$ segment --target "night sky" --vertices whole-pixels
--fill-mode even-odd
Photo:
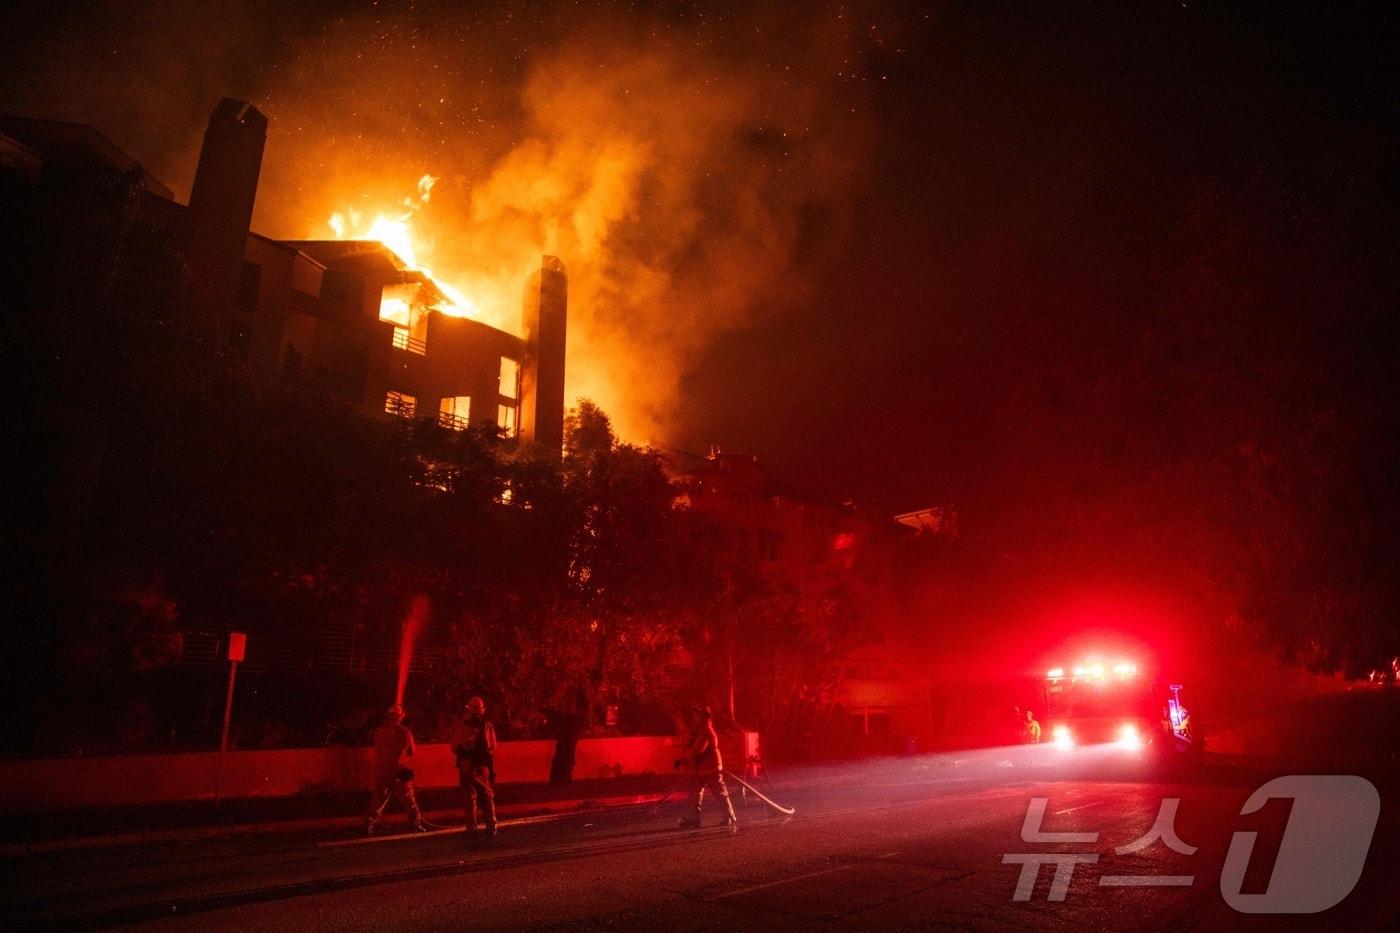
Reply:
[[[1327,468],[1355,475],[1362,507],[1389,481],[1396,453],[1393,200],[1397,133],[1396,13],[1353,5],[1189,3],[1019,4],[509,4],[309,2],[134,6],[25,4],[6,13],[3,110],[93,123],[186,197],[203,120],[221,95],[253,99],[273,121],[255,227],[278,236],[305,236],[351,184],[364,185],[364,161],[395,152],[385,198],[427,170],[448,178],[433,194],[450,212],[535,134],[546,141],[546,165],[610,128],[646,151],[593,262],[559,249],[580,284],[570,311],[590,340],[570,365],[653,358],[674,371],[652,384],[642,366],[597,394],[635,439],[702,453],[710,444],[754,453],[785,482],[837,500],[856,499],[895,511],[954,501],[975,519],[998,502],[1053,498],[1088,473],[1131,485],[1179,468],[1183,454],[1249,448],[1320,417],[1347,439]],[[614,99],[634,95],[660,102],[642,110]],[[755,215],[726,214],[754,192]],[[707,239],[723,229],[738,233],[719,250]],[[588,114],[560,116],[574,93]],[[643,300],[637,282],[665,280]],[[439,231],[471,219],[464,206]],[[636,81],[607,82],[635,68]]]
[[[1394,339],[1394,258],[1385,231],[1394,229],[1397,74],[1394,18],[1321,17],[1296,9],[1258,17],[1229,14],[1230,4],[1111,4],[1077,15],[996,5],[950,5],[912,31],[908,54],[877,54],[883,78],[873,101],[879,130],[870,192],[840,259],[829,266],[804,319],[775,319],[721,339],[689,384],[702,399],[702,431],[766,453],[831,490],[864,477],[869,487],[846,487],[848,495],[873,494],[894,507],[982,492],[979,476],[1015,476],[1014,452],[1042,433],[1082,432],[1082,445],[1111,449],[1128,435],[1157,429],[1179,403],[1204,432],[1218,428],[1216,411],[1237,401],[1214,383],[1267,380],[1268,401],[1284,411],[1295,402],[1286,393],[1325,394],[1337,413],[1376,434],[1373,455],[1394,450],[1394,363],[1372,355]],[[1264,309],[1193,304],[1183,290],[1193,262],[1220,258],[1238,291],[1268,292],[1282,271],[1275,263],[1315,262],[1337,300]],[[1138,379],[1150,379],[1163,407],[1146,411],[1119,408],[1109,396],[1144,391]],[[1201,334],[1210,347],[1196,378],[1175,371]],[[1169,330],[1171,346],[1145,346],[1143,334]],[[1248,257],[1233,252],[1241,236],[1254,239]],[[1086,407],[1102,411],[1100,423],[1083,425]],[[726,431],[727,413],[738,410],[742,423]]]

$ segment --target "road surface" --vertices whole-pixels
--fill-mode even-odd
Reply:
[[[1311,716],[1312,737],[1292,760],[1215,759],[1189,777],[1137,767],[1122,749],[1012,748],[789,770],[770,778],[764,788],[798,812],[786,819],[753,800],[740,806],[740,831],[728,833],[710,809],[703,830],[680,831],[681,796],[659,804],[506,825],[495,842],[469,843],[460,834],[364,839],[322,833],[210,840],[42,855],[9,860],[0,913],[10,924],[141,924],[194,929],[608,926],[683,929],[780,928],[1231,927],[1395,928],[1400,915],[1400,823],[1396,812],[1394,739],[1357,733],[1358,710],[1394,722],[1395,695],[1346,698]],[[1356,889],[1333,909],[1302,917],[1236,913],[1221,893],[1220,874],[1235,832],[1258,832],[1255,854],[1239,890],[1265,892],[1290,812],[1285,802],[1242,817],[1241,806],[1257,787],[1283,773],[1340,773],[1364,773],[1380,792],[1381,814]],[[1033,886],[1017,897],[1027,855],[1077,854],[1060,901],[1053,899],[1054,863],[1037,869]],[[1160,840],[1130,853],[1115,851],[1143,839],[1171,799],[1179,852]],[[1033,832],[1095,834],[1091,841],[1024,841]],[[1336,853],[1317,852],[1319,872]]]

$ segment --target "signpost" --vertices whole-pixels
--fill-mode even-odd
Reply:
[[[230,663],[230,669],[222,727],[220,745],[220,754],[227,751],[229,730],[238,663],[245,659],[246,647],[246,634],[232,631],[229,635],[228,656]]]
[[[218,759],[215,768],[214,799],[217,808],[221,797],[221,777],[225,755],[227,751],[230,724],[238,664],[245,659],[247,638],[245,633],[230,632],[229,637],[227,654],[230,665],[225,707],[223,717]]]

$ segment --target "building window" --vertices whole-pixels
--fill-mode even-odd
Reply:
[[[422,301],[422,283],[387,284],[382,290],[379,311],[379,319],[394,324],[393,347],[419,355],[426,355],[428,312]]]
[[[508,437],[516,436],[517,420],[517,407],[513,404],[500,404],[498,408],[498,427]]]
[[[519,387],[519,362],[509,357],[502,357],[500,362],[499,391],[501,396],[511,399],[517,399]]]
[[[455,396],[441,399],[439,409],[439,423],[444,427],[454,430],[464,430],[469,426],[470,396]]]
[[[390,390],[386,395],[385,412],[404,418],[414,418],[416,411],[416,397],[405,393]]]

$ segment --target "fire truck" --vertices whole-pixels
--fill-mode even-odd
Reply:
[[[1185,704],[1182,684],[1161,681],[1128,659],[1109,662],[1090,660],[1071,666],[1049,668],[1041,686],[1044,740],[1067,754],[1076,748],[1095,747],[1119,751],[1126,755],[1170,757],[1174,760],[1198,761],[1204,749],[1204,734]]]

